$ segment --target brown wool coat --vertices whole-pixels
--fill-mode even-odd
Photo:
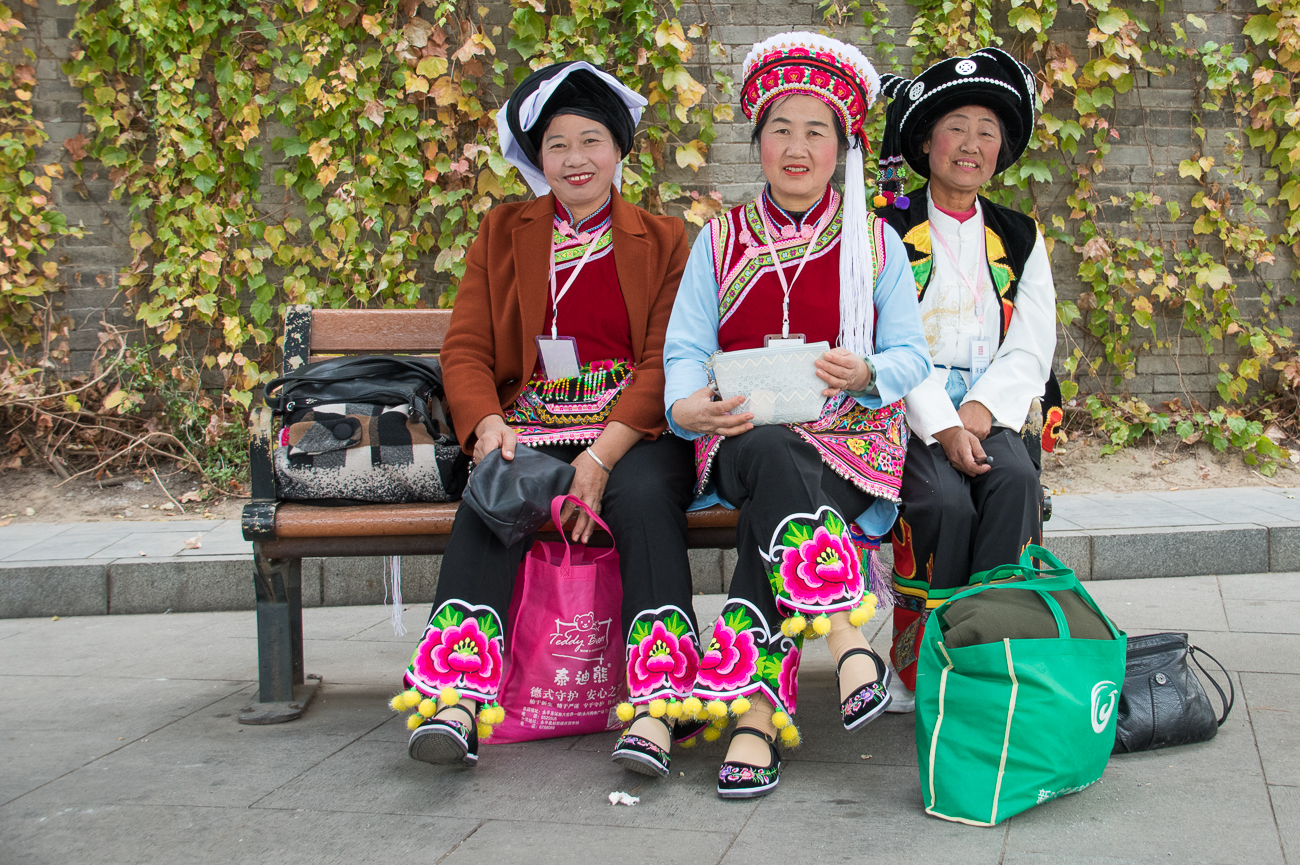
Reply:
[[[538,359],[535,338],[542,330],[548,304],[550,243],[555,205],[553,193],[532,201],[499,205],[488,214],[468,252],[441,358],[453,422],[467,454],[473,450],[476,426],[488,415],[501,415],[525,387]],[[636,372],[609,417],[655,438],[665,430],[663,352],[665,332],[688,255],[684,224],[677,218],[653,215],[623,200],[616,191],[612,204],[613,255],[628,313]]]

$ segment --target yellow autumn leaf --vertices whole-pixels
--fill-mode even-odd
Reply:
[[[123,403],[127,396],[126,392],[119,387],[106,396],[102,407],[106,410],[115,408]]]
[[[707,163],[702,153],[707,147],[698,140],[694,140],[689,143],[678,147],[675,156],[677,164],[683,168],[689,167],[696,172]]]
[[[448,66],[448,60],[442,57],[431,56],[421,59],[416,67],[416,74],[433,79],[446,73]]]
[[[332,147],[327,141],[317,141],[310,144],[308,148],[308,154],[314,163],[318,168],[332,153]]]
[[[437,105],[442,106],[456,105],[460,95],[460,89],[449,77],[445,75],[435,81],[428,91],[433,97]]]

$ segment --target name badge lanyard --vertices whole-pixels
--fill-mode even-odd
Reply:
[[[552,236],[549,277],[550,297],[554,313],[552,322],[551,333],[552,339],[558,339],[558,304],[568,292],[595,249],[599,241],[609,229],[605,228],[595,234],[589,242],[585,251],[578,264],[574,267],[563,288],[557,293],[556,269],[554,256],[555,250],[554,238]]]
[[[982,325],[984,321],[984,311],[982,283],[984,279],[978,278],[973,282],[962,268],[959,259],[954,254],[942,233],[932,226],[931,235],[933,239],[946,255],[963,284],[969,289],[975,300],[977,321]],[[978,274],[981,267],[987,267],[986,258],[986,241],[983,223],[981,217],[980,234],[980,252],[976,269]]]
[[[792,286],[802,272],[817,241],[833,216],[832,212],[828,209],[817,222],[813,233],[792,279],[787,282],[784,273],[784,267],[777,256],[772,236],[775,231],[768,219],[764,208],[758,208],[762,216],[766,243],[766,250],[772,258],[774,267],[783,291],[783,314],[782,339],[789,339],[789,303]]]

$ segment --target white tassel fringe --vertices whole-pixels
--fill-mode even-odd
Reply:
[[[874,246],[867,220],[868,215],[865,184],[864,155],[860,141],[855,138],[847,153],[840,254],[840,322],[839,345],[861,356],[874,354],[873,338],[874,324]]]
[[[384,557],[384,573],[385,601],[387,605],[390,594],[390,583],[391,587],[392,606],[390,613],[394,636],[404,636],[407,632],[402,620],[403,607],[401,589],[401,556],[396,556]]]

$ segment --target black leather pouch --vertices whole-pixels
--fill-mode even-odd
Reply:
[[[1206,741],[1213,738],[1230,713],[1235,697],[1231,678],[1219,662],[1203,650],[1189,645],[1186,633],[1161,633],[1128,637],[1126,673],[1119,701],[1115,743],[1112,753],[1135,752]],[[1223,707],[1222,717],[1218,717],[1204,688],[1189,662],[1190,658],[1218,693]],[[1228,696],[1199,662],[1198,653],[1212,660],[1223,673],[1228,685]]]
[[[493,450],[472,471],[463,495],[463,503],[471,507],[485,522],[503,544],[511,547],[539,529],[549,519],[551,502],[557,496],[565,495],[571,487],[576,470],[570,464],[522,445],[516,445],[514,459],[507,461],[502,457],[500,449]]]

